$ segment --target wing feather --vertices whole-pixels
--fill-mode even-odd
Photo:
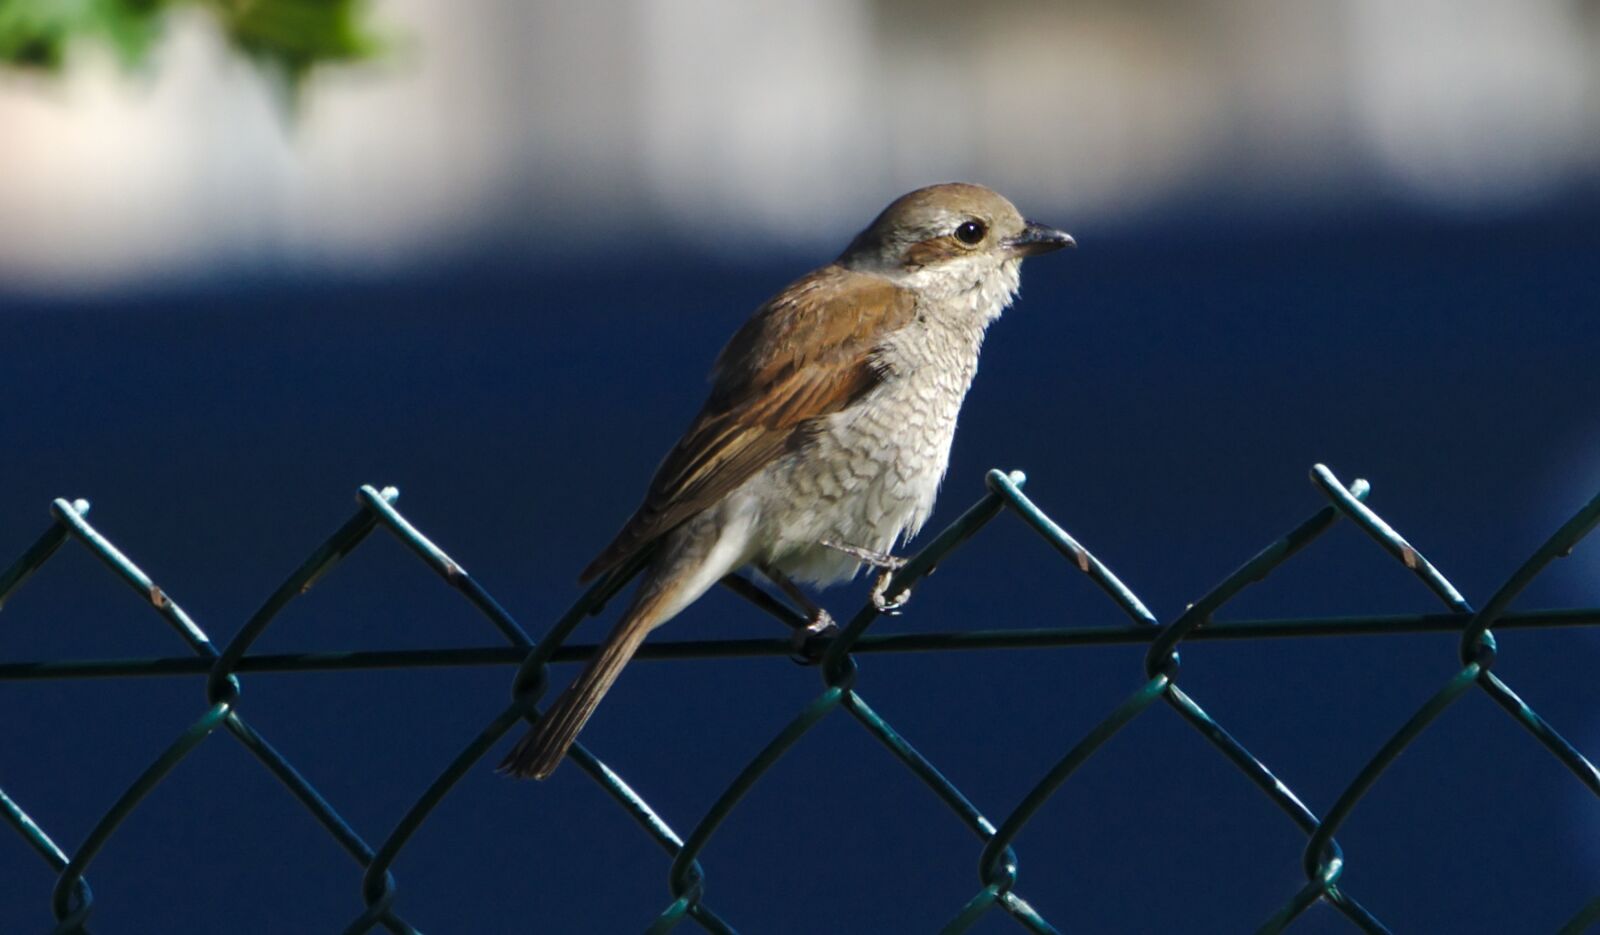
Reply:
[[[714,369],[712,394],[688,430],[659,466],[642,505],[605,550],[584,571],[580,580],[587,581],[620,564],[686,520],[723,498],[777,457],[804,440],[807,423],[847,407],[877,385],[884,375],[876,354],[885,337],[906,324],[915,314],[914,294],[885,279],[831,265],[796,282],[760,308],[723,349]]]

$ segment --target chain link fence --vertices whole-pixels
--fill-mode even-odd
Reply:
[[[1474,688],[1488,696],[1545,751],[1599,798],[1600,771],[1495,673],[1495,629],[1600,626],[1600,608],[1512,611],[1513,600],[1554,560],[1564,556],[1600,522],[1599,494],[1536,550],[1481,607],[1474,608],[1433,564],[1365,503],[1370,487],[1361,479],[1346,485],[1320,464],[1310,474],[1327,504],[1259,552],[1165,625],[1099,560],[1026,497],[1021,473],[989,472],[986,494],[894,574],[889,594],[911,586],[1003,512],[1018,518],[1104,593],[1129,621],[1127,626],[990,630],[943,634],[871,634],[878,613],[869,602],[835,634],[811,638],[805,651],[821,673],[824,689],[754,755],[686,836],[669,826],[643,798],[582,743],[570,756],[668,855],[672,899],[655,920],[640,920],[652,932],[666,932],[687,919],[709,932],[732,933],[736,927],[705,899],[701,853],[741,800],[793,744],[825,718],[841,709],[919,779],[977,839],[979,881],[971,896],[953,895],[946,932],[963,932],[991,911],[1006,913],[1027,932],[1058,932],[1017,888],[1016,838],[1068,778],[1120,729],[1162,703],[1193,728],[1306,835],[1302,864],[1306,882],[1260,925],[1259,932],[1282,932],[1318,900],[1332,905],[1355,930],[1379,934],[1390,929],[1340,883],[1346,865],[1336,835],[1388,767],[1444,711]],[[643,558],[596,583],[538,640],[533,639],[478,582],[395,509],[398,490],[362,487],[357,512],[292,572],[227,645],[219,649],[176,601],[88,522],[88,502],[55,500],[51,527],[0,575],[0,606],[70,539],[86,548],[178,632],[193,654],[184,658],[0,663],[0,680],[66,679],[128,675],[205,676],[208,707],[121,793],[70,855],[0,787],[0,813],[58,877],[49,899],[57,934],[86,932],[96,904],[87,871],[108,841],[167,774],[219,730],[244,745],[363,869],[362,903],[343,931],[416,932],[395,905],[400,886],[390,868],[418,829],[467,771],[476,768],[507,732],[536,717],[552,663],[582,659],[594,648],[562,646],[569,633],[635,575]],[[1321,817],[1179,686],[1179,645],[1186,641],[1426,631],[1460,633],[1457,671],[1373,753]],[[1060,757],[1010,811],[991,819],[869,704],[858,689],[855,653],[1055,647],[1106,643],[1147,643],[1142,684]],[[354,830],[325,796],[239,712],[240,677],[252,672],[517,664],[512,698],[420,794],[389,835],[375,847]],[[495,626],[505,646],[326,653],[250,654],[249,649],[285,608],[381,526],[389,531]],[[1353,522],[1413,574],[1444,606],[1438,614],[1213,623],[1217,611],[1343,519]],[[662,658],[788,654],[787,639],[647,643],[640,656]],[[724,584],[769,614],[799,626],[805,618],[742,577],[730,577]],[[1574,909],[1559,933],[1575,935],[1600,921],[1600,895]]]

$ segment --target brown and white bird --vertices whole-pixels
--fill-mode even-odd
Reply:
[[[1070,234],[1025,220],[1008,200],[982,185],[952,183],[916,190],[891,203],[834,261],[793,283],[758,309],[717,358],[710,397],[688,430],[659,466],[641,507],[580,577],[584,582],[615,568],[643,549],[655,548],[631,603],[594,657],[500,765],[510,775],[543,779],[555,770],[597,705],[649,632],[672,618],[722,578],[746,565],[754,566],[792,596],[805,600],[791,578],[824,585],[848,579],[917,531],[931,512],[948,460],[959,410],[975,373],[984,332],[1018,293],[1021,259],[1075,244]],[[818,624],[826,616],[806,602]]]

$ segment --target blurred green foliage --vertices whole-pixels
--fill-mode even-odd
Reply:
[[[314,66],[332,62],[349,62],[370,57],[378,46],[366,30],[364,0],[0,0],[0,65],[55,73],[65,65],[71,46],[81,41],[108,43],[129,68],[143,63],[174,11],[188,7],[214,17],[232,46],[295,89]]]

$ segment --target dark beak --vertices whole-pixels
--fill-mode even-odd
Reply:
[[[1057,229],[1029,221],[1019,235],[1006,242],[1014,254],[1021,257],[1035,256],[1055,251],[1067,247],[1076,247],[1076,241],[1071,235]]]

